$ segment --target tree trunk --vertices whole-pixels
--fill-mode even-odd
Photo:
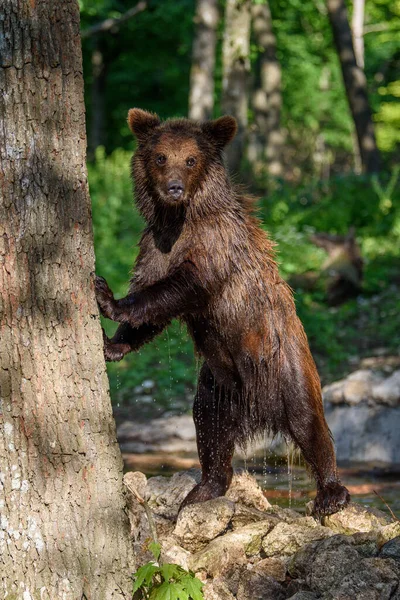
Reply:
[[[193,45],[193,53],[190,80],[189,109],[189,118],[201,121],[212,119],[214,103],[214,74],[217,36],[217,29],[219,17],[217,0],[197,0],[197,5],[195,19],[196,27]]]
[[[101,46],[101,42],[97,40],[97,45],[93,51],[91,59],[92,69],[91,102],[91,124],[89,132],[88,147],[88,156],[89,160],[94,159],[96,148],[105,144],[105,105],[107,77],[107,65],[104,59],[104,53]]]
[[[280,123],[282,102],[281,83],[281,69],[276,54],[276,40],[273,30],[271,13],[268,3],[253,5],[251,11],[253,31],[256,44],[261,50],[259,58],[259,74],[256,80],[258,84],[252,95],[252,104],[254,120],[249,133],[248,156],[253,170],[256,174],[266,170],[271,176],[279,176],[283,175],[282,154],[284,140]]]
[[[233,115],[238,121],[238,132],[234,140],[227,148],[227,157],[229,169],[234,172],[238,171],[243,155],[246,140],[248,101],[248,85],[250,69],[250,61],[249,57],[250,45],[251,0],[227,0],[225,14],[225,28],[223,44],[223,61],[222,108],[223,113]]]
[[[355,57],[351,33],[344,0],[327,0],[327,6],[335,43],[340,62],[348,100],[355,126],[364,171],[368,173],[377,172],[379,168],[379,153],[376,143],[373,124],[367,94],[367,83],[363,69],[358,66]]]
[[[86,140],[78,3],[74,0],[4,0],[0,22],[0,37],[3,41],[0,60],[0,110],[2,126],[0,137],[1,194],[0,199],[0,390],[0,550],[0,597],[27,600],[117,600],[132,598],[129,577],[134,567],[122,483],[122,463],[115,433],[102,350],[102,339],[91,274],[94,264],[90,206],[85,163]]]
[[[364,20],[365,4],[365,0],[354,0],[353,6],[352,25],[352,31],[354,48],[357,65],[364,70]]]

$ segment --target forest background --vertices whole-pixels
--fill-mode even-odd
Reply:
[[[186,116],[210,118],[229,112],[239,119],[239,141],[227,159],[235,180],[246,184],[259,198],[258,206],[263,225],[277,243],[280,272],[294,286],[298,311],[307,333],[324,384],[349,372],[362,356],[400,352],[400,169],[400,0],[355,0],[347,5],[348,26],[352,27],[356,66],[347,64],[347,76],[355,75],[346,90],[342,74],[347,59],[345,5],[337,0],[275,0],[263,1],[237,0],[153,0],[136,3],[131,0],[80,0],[87,116],[89,177],[93,211],[97,273],[105,277],[118,296],[125,295],[143,223],[133,204],[129,162],[135,145],[126,123],[127,110],[135,106],[156,112],[163,118]],[[197,368],[192,346],[183,328],[176,322],[164,334],[136,354],[127,356],[121,363],[108,365],[113,403],[130,412],[145,381],[152,381],[146,405],[137,406],[134,416],[185,412],[190,409]],[[361,289],[338,304],[328,301],[326,285],[327,250],[316,245],[313,236],[323,233],[355,239],[363,260],[363,278],[358,283]],[[350,110],[349,100],[361,91],[368,94],[371,133],[377,144],[367,160],[357,139],[357,113]],[[340,17],[334,38],[332,27],[335,12]],[[105,323],[108,334],[114,330],[112,324]]]

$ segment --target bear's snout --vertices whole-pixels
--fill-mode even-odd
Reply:
[[[176,199],[180,198],[183,194],[184,190],[184,185],[182,181],[178,180],[172,180],[168,183],[167,187],[168,195],[175,199]]]

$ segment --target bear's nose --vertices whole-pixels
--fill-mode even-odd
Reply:
[[[176,199],[180,197],[183,193],[184,189],[184,186],[182,182],[178,180],[173,180],[168,183],[168,185],[167,190],[169,195],[173,196]]]

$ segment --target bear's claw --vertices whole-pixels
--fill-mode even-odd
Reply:
[[[350,495],[346,487],[337,481],[328,484],[318,491],[317,495],[314,502],[313,513],[316,517],[322,517],[337,513],[348,505],[350,501]]]

